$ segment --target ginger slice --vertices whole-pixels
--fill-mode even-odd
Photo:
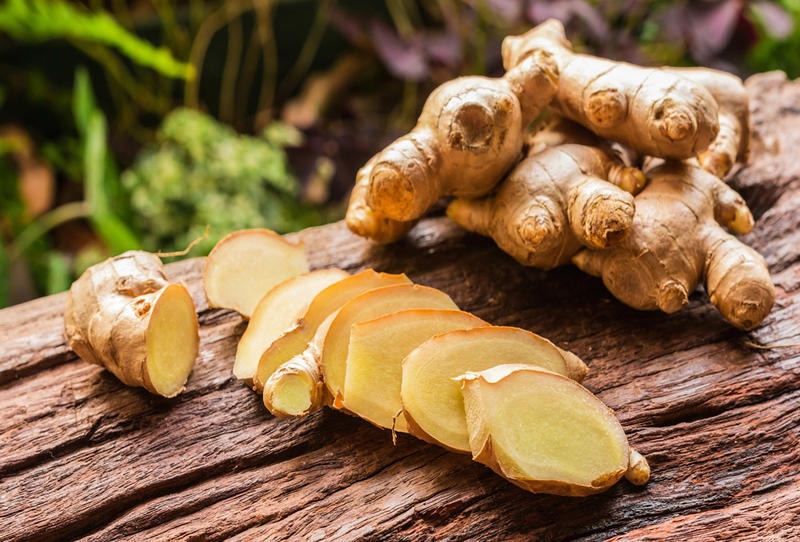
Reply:
[[[257,369],[259,360],[264,351],[277,339],[291,328],[307,309],[314,297],[326,287],[349,276],[348,272],[338,269],[322,269],[287,279],[276,286],[264,295],[255,308],[237,347],[233,373],[238,379],[252,382]]]
[[[370,290],[354,298],[344,305],[333,320],[323,342],[320,359],[319,358],[324,383],[334,399],[334,406],[341,406],[346,374],[346,365],[351,329],[354,324],[408,309],[459,309],[447,294],[439,290],[425,286],[410,284],[403,284]]]
[[[573,354],[562,350],[544,338],[523,329],[508,327],[486,327],[460,331],[454,331],[437,336],[423,343],[409,354],[402,363],[401,397],[405,416],[411,434],[457,452],[470,452],[469,440],[464,413],[463,401],[456,377],[468,371],[481,371],[502,363],[524,363],[536,365],[580,381],[585,376],[586,368],[582,361]]]
[[[630,449],[625,433],[612,411],[590,392],[571,379],[543,369],[524,365],[502,365],[477,373],[469,372],[460,377],[471,449],[474,460],[484,464],[519,487],[535,493],[547,493],[566,496],[584,496],[605,491],[630,470],[629,480],[643,485],[649,477],[649,467],[641,455]]]
[[[129,251],[91,267],[73,283],[67,296],[64,318],[66,338],[70,347],[85,361],[105,367],[126,385],[142,387],[152,393],[172,398],[182,391],[198,354],[199,340],[198,322],[192,297],[184,285],[167,283],[161,261],[156,255],[140,251]]]
[[[266,229],[250,229],[233,232],[220,240],[208,256],[203,274],[204,289],[210,307],[233,309],[249,319],[259,300],[271,289],[284,280],[308,272],[308,264],[303,245],[291,243],[276,233]]]
[[[411,283],[407,276],[381,273],[368,269],[339,281],[320,291],[311,302],[302,317],[298,320],[293,328],[274,341],[261,355],[253,382],[256,391],[262,391],[267,380],[282,364],[303,353],[313,338],[318,328],[328,316],[337,310],[352,298],[371,289],[398,284]]]
[[[345,409],[378,426],[400,432],[409,432],[404,416],[398,416],[402,408],[400,393],[401,388],[402,360],[419,345],[434,336],[452,331],[488,326],[489,324],[474,315],[458,310],[432,309],[409,309],[352,325],[346,364],[343,399],[343,405]]]

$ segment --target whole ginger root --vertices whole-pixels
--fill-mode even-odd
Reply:
[[[559,85],[552,106],[558,113],[586,127],[599,136],[623,143],[644,154],[673,159],[686,159],[706,150],[716,138],[719,130],[718,105],[705,85],[670,69],[642,67],[573,52],[562,25],[559,21],[551,19],[518,36],[509,36],[503,42],[502,51],[504,64],[507,68],[516,65],[521,59],[538,51],[548,52],[555,60],[559,71]]]
[[[572,256],[584,246],[602,248],[613,245],[625,237],[633,223],[634,199],[632,195],[644,186],[645,178],[640,170],[627,166],[608,149],[571,143],[563,143],[528,156],[514,168],[493,194],[479,199],[458,198],[447,209],[447,215],[464,228],[493,238],[500,248],[525,265],[548,269],[569,263]],[[545,132],[543,136],[558,141],[576,139],[573,135]],[[532,152],[539,147],[535,143]]]
[[[666,162],[648,172],[649,185],[635,198],[636,213],[630,235],[617,246],[604,250],[585,249],[573,257],[573,263],[589,274],[600,277],[612,294],[627,305],[640,310],[661,310],[667,313],[676,312],[688,303],[688,297],[702,279],[711,301],[731,324],[745,330],[755,328],[769,313],[775,300],[775,291],[764,259],[755,251],[726,232],[723,226],[738,234],[748,233],[753,227],[753,218],[745,203],[737,193],[716,177],[690,162]]]
[[[427,99],[415,128],[395,141],[371,159],[361,171],[351,197],[346,220],[352,231],[379,242],[395,241],[443,196],[477,197],[488,193],[509,169],[519,160],[526,127],[550,102],[557,89],[558,69],[548,52],[534,51],[529,55],[518,57],[501,79],[473,76],[454,79],[435,89]]]

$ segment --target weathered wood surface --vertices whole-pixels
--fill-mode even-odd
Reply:
[[[800,83],[789,84],[779,73],[751,78],[755,140],[752,161],[734,179],[758,217],[756,232],[747,238],[767,259],[778,288],[778,303],[763,325],[749,334],[728,327],[698,291],[687,310],[672,316],[635,312],[612,299],[599,282],[567,267],[548,273],[520,267],[484,239],[464,233],[444,219],[425,220],[405,242],[390,248],[373,247],[348,233],[341,223],[301,233],[315,267],[339,266],[352,271],[366,267],[409,274],[415,281],[445,290],[462,307],[494,323],[520,326],[542,333],[587,360],[591,373],[584,383],[617,412],[634,446],[649,457],[654,472],[649,486],[637,489],[624,481],[603,495],[580,499],[528,495],[470,460],[402,435],[394,446],[389,433],[338,412],[324,411],[302,420],[278,420],[267,414],[258,397],[230,376],[234,348],[245,324],[234,313],[207,309],[200,288],[201,259],[170,265],[169,273],[188,284],[201,311],[201,355],[184,394],[174,400],[160,400],[141,390],[122,387],[109,373],[77,359],[65,346],[62,333],[63,294],[0,311],[0,539],[177,540],[441,540],[800,540],[800,348],[752,349],[744,343],[800,343]]]

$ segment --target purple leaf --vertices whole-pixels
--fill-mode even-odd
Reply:
[[[462,47],[460,39],[457,34],[450,32],[430,32],[422,35],[422,44],[427,55],[430,59],[443,65],[452,70],[458,70],[461,64],[462,58]]]
[[[530,21],[537,24],[551,18],[559,20],[566,24],[572,19],[572,10],[568,2],[549,0],[531,0],[526,11],[526,15]]]
[[[487,0],[487,4],[490,10],[508,24],[517,21],[522,14],[523,4],[522,0]]]
[[[429,73],[429,67],[421,41],[418,37],[413,37],[408,40],[404,40],[390,27],[384,23],[377,20],[371,20],[368,27],[370,35],[377,54],[389,71],[398,78],[417,81],[425,79]]]
[[[757,1],[752,4],[752,7],[762,22],[767,33],[771,36],[777,39],[785,39],[791,34],[794,28],[794,22],[791,16],[779,5],[773,2],[763,1]]]
[[[721,51],[727,46],[735,29],[744,6],[742,0],[724,0],[711,3],[692,3],[689,8],[690,14],[688,18],[690,37],[690,48],[693,54],[698,60],[705,61]]]

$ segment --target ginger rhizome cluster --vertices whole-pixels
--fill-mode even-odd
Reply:
[[[682,307],[699,283],[704,283],[712,302],[730,323],[746,330],[761,324],[775,301],[766,263],[752,250],[722,235],[747,233],[751,227],[721,219],[708,223],[706,211],[736,199],[739,221],[750,215],[742,199],[720,181],[748,157],[749,111],[747,92],[739,77],[707,68],[643,67],[574,52],[561,23],[551,19],[521,35],[506,37],[501,48],[506,75],[498,79],[460,78],[440,85],[427,101],[415,128],[372,158],[358,173],[346,219],[352,231],[382,244],[400,239],[439,197],[453,196],[446,214],[464,228],[492,238],[500,248],[525,265],[547,269],[571,263],[600,278],[617,298],[636,309],[672,312]],[[666,162],[664,166],[645,175],[640,168],[653,157]],[[671,185],[684,187],[664,190],[666,171],[673,171]],[[741,264],[736,280],[724,273]],[[647,178],[661,188],[644,188]]]

